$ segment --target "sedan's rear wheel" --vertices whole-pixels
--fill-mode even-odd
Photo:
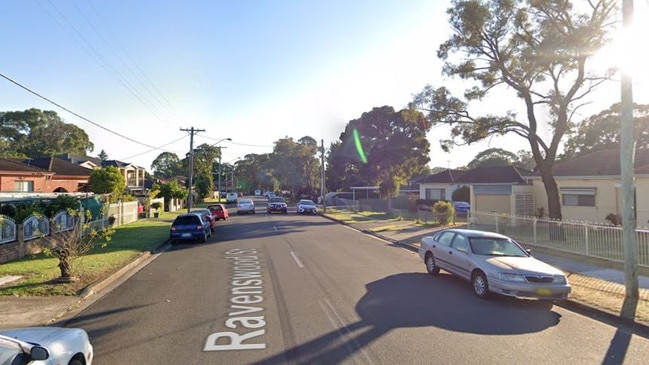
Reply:
[[[477,297],[481,299],[487,299],[490,295],[488,283],[486,276],[483,272],[477,272],[472,275],[472,279],[471,281],[474,293]]]
[[[428,274],[435,275],[439,274],[440,268],[436,266],[435,260],[433,254],[429,252],[428,252],[425,257],[425,263]]]

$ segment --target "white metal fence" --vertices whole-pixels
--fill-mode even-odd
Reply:
[[[469,228],[493,231],[508,235],[520,242],[567,252],[619,262],[624,262],[624,254],[622,234],[622,228],[617,226],[579,222],[561,221],[555,221],[533,217],[514,216],[505,214],[489,212],[472,212],[469,221]],[[637,229],[636,234],[636,242],[638,250],[638,265],[649,267],[649,231]]]

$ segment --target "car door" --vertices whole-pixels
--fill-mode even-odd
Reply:
[[[446,270],[451,271],[451,264],[449,261],[449,250],[456,233],[452,231],[443,231],[438,234],[435,238],[435,244],[431,247],[437,266]]]
[[[453,273],[468,280],[470,279],[472,267],[469,255],[470,254],[468,238],[461,234],[456,234],[454,237],[452,242],[448,249],[447,261],[449,266],[449,270],[453,271]]]

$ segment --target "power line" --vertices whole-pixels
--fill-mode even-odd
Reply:
[[[144,98],[127,78],[123,76],[93,44],[87,40],[83,34],[51,0],[47,0],[50,6],[61,19],[56,18],[40,1],[39,4],[68,34],[77,44],[97,62],[114,78],[148,110],[160,121],[166,123],[163,117],[149,101]],[[89,23],[93,29],[93,25]]]
[[[113,131],[99,124],[94,122],[87,118],[61,105],[42,95],[36,92],[21,84],[0,72],[0,77],[5,79],[19,87],[40,98],[85,121],[95,126],[115,135],[140,145],[153,149],[158,149],[160,148],[149,145]]]

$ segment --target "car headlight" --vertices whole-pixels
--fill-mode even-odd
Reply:
[[[500,272],[498,275],[500,280],[504,281],[521,282],[526,282],[526,280],[524,276],[520,274],[510,273]]]

